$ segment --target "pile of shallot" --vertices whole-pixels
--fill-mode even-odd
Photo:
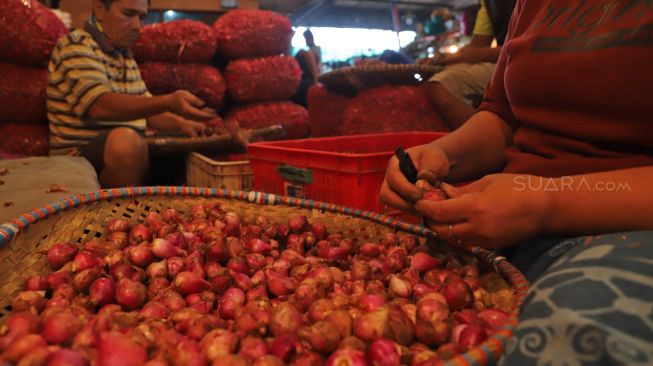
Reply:
[[[0,330],[0,364],[35,365],[103,366],[170,365],[270,366],[287,364],[300,366],[371,365],[379,366],[434,365],[480,344],[507,321],[508,313],[514,309],[514,293],[496,273],[480,274],[477,261],[452,253],[432,253],[412,235],[388,232],[377,243],[353,240],[340,233],[330,233],[324,223],[308,221],[305,216],[292,217],[286,222],[271,222],[266,216],[250,217],[224,211],[218,203],[210,202],[192,207],[186,216],[174,209],[150,213],[141,224],[117,218],[107,223],[103,238],[78,244],[56,243],[45,253],[52,272],[26,278],[24,290],[12,302],[13,309]]]

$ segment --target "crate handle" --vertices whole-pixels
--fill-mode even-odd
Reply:
[[[312,170],[308,169],[300,168],[284,164],[280,164],[276,169],[278,173],[284,180],[289,181],[294,183],[305,184],[313,184],[313,174]]]

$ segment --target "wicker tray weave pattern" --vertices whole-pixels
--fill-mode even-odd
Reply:
[[[331,232],[341,232],[359,242],[380,240],[387,231],[400,231],[414,234],[422,238],[437,237],[435,233],[421,226],[411,225],[383,215],[321,202],[254,192],[246,192],[207,188],[173,187],[136,187],[97,191],[69,197],[34,210],[8,223],[0,225],[0,264],[3,275],[0,279],[0,318],[10,310],[9,303],[22,288],[24,279],[30,275],[49,271],[45,256],[37,253],[60,241],[78,243],[102,236],[106,225],[112,218],[123,218],[132,222],[143,221],[149,212],[162,210],[172,207],[183,213],[188,212],[191,206],[207,200],[218,200],[225,209],[234,211],[244,216],[264,215],[273,220],[286,220],[290,216],[302,214],[307,216],[310,222],[324,222]],[[467,365],[484,365],[495,362],[503,351],[517,321],[517,312],[514,311],[508,324],[479,346],[446,362],[450,366]],[[522,274],[505,259],[476,246],[468,251],[482,262],[493,266],[515,290],[518,304],[522,302],[528,290],[528,283]]]

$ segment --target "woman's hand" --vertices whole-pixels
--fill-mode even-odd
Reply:
[[[399,166],[399,162],[396,157],[392,157],[386,170],[385,178],[380,191],[380,197],[381,201],[390,206],[406,212],[415,213],[414,204],[422,198],[422,193],[420,189],[406,179],[400,170]],[[418,171],[418,179],[424,179],[434,185],[440,180],[449,174],[449,161],[444,152],[438,147],[432,144],[427,144],[406,149]]]
[[[498,248],[513,245],[542,233],[547,219],[551,214],[552,206],[548,193],[543,190],[528,190],[523,183],[530,176],[509,174],[493,174],[462,187],[453,187],[444,183],[441,187],[451,199],[437,202],[422,200],[415,205],[417,211],[427,217],[430,228],[445,240],[454,245],[471,245],[489,248]]]

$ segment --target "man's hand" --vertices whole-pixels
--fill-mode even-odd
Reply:
[[[153,116],[147,119],[149,127],[162,132],[175,134],[182,133],[190,137],[194,137],[203,136],[207,127],[205,124],[199,122],[188,120],[178,115],[169,112]]]
[[[454,245],[471,245],[489,248],[498,248],[513,245],[538,235],[544,231],[546,220],[551,214],[551,199],[546,191],[525,189],[523,181],[531,176],[508,174],[493,174],[462,187],[453,187],[443,183],[441,187],[451,198],[437,202],[422,200],[416,204],[416,210],[427,217],[429,226],[444,239]]]
[[[455,53],[452,53],[442,54],[440,58],[438,60],[438,64],[443,66],[461,63],[472,63],[465,60],[466,57],[463,54],[466,52],[462,49]]]
[[[461,48],[458,52],[454,53],[439,53],[432,57],[420,59],[417,63],[423,65],[427,65],[444,66],[461,63],[474,63],[473,59],[473,55],[474,51],[468,51],[467,48]]]
[[[435,57],[429,57],[418,59],[416,60],[416,64],[419,65],[439,65],[438,58],[438,57],[433,56]]]
[[[447,65],[463,63],[474,63],[478,62],[477,53],[478,49],[474,47],[463,47],[455,53],[449,53],[441,55],[439,59],[439,63],[446,66]]]
[[[203,136],[207,127],[203,123],[187,120],[179,120],[179,131],[188,136],[193,138]]]
[[[171,112],[187,119],[200,120],[206,120],[214,118],[218,115],[215,110],[208,108],[204,108],[205,103],[190,92],[183,90],[179,90],[166,96],[169,100],[170,113]]]
[[[472,47],[468,46],[462,48],[455,53],[442,55],[439,59],[439,63],[444,66],[454,64],[466,63],[470,64],[488,62],[496,63],[501,52],[501,48],[495,47],[496,48],[486,47]]]

